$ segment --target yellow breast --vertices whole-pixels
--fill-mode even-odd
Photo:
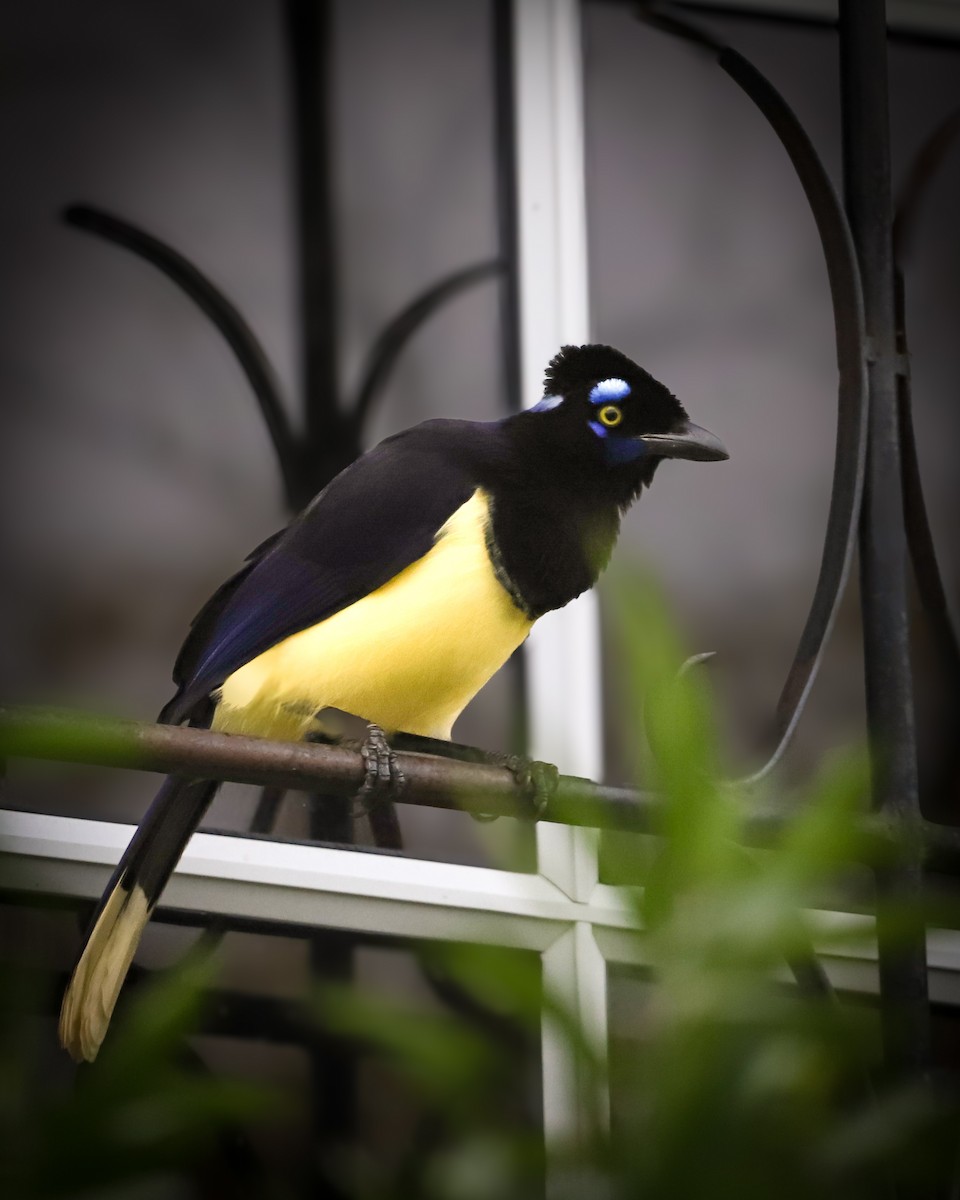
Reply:
[[[229,676],[220,691],[213,729],[295,741],[305,734],[315,714],[324,708],[336,708],[378,724],[389,731],[397,730],[449,739],[453,722],[470,700],[525,639],[533,622],[519,610],[496,578],[485,546],[490,502],[480,489],[446,521],[429,552],[380,588],[322,622],[283,640]]]

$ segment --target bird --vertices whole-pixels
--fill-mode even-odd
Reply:
[[[458,714],[523,642],[537,619],[591,588],[610,558],[625,513],[667,458],[715,462],[729,457],[719,438],[691,422],[679,399],[627,355],[605,344],[563,345],[546,368],[543,399],[523,411],[489,422],[433,418],[384,440],[338,474],[287,527],[260,545],[199,611],[176,661],[173,676],[178,689],[157,720],[227,733],[294,741],[307,738],[325,710],[340,710],[369,723],[368,783],[381,777],[395,745],[445,752]],[[94,915],[63,999],[59,1025],[60,1042],[76,1061],[95,1060],[144,927],[216,791],[217,781],[167,777],[111,877]]]

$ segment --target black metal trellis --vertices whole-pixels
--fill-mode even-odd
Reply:
[[[826,171],[802,125],[777,90],[746,58],[674,14],[668,6],[652,5],[639,10],[644,20],[706,49],[762,111],[787,151],[812,209],[825,256],[833,305],[839,380],[836,450],[831,500],[818,580],[808,615],[773,719],[774,746],[766,763],[749,778],[755,782],[769,774],[785,753],[812,687],[841,600],[856,543],[857,519],[861,507],[867,427],[866,350],[863,303],[854,245],[842,208]]]
[[[897,377],[905,371],[896,346],[889,135],[884,0],[840,0],[841,84],[845,197],[862,277],[867,333],[870,340],[868,368],[870,407],[866,479],[860,530],[861,591],[868,727],[873,746],[874,805],[902,822],[916,822],[920,818],[907,607],[906,558],[897,403]],[[922,937],[894,945],[880,906],[878,924],[881,1006],[888,1063],[895,1071],[919,1071],[929,1066],[930,1042],[926,950]],[[916,858],[878,876],[878,893],[916,898],[923,888],[922,863]]]
[[[920,899],[924,878],[922,839],[912,838],[912,831],[937,829],[921,819],[907,605],[906,548],[908,544],[925,613],[956,687],[960,658],[925,510],[911,420],[902,269],[895,260],[923,188],[960,124],[955,113],[936,130],[909,173],[895,231],[891,184],[887,81],[885,0],[840,0],[839,31],[846,219],[836,203],[833,189],[802,127],[772,86],[741,55],[690,25],[676,10],[698,5],[641,4],[641,18],[706,47],[765,114],[788,151],[813,210],[824,249],[834,306],[840,385],[837,448],[831,507],[819,579],[811,610],[777,708],[777,747],[759,777],[777,762],[802,711],[838,603],[855,541],[859,543],[868,725],[873,757],[875,807],[900,829],[908,854],[894,867],[877,870],[878,898]],[[898,1073],[916,1073],[930,1066],[930,1027],[926,948],[922,934],[895,940],[885,923],[882,904],[878,931],[882,1019],[887,1066]]]

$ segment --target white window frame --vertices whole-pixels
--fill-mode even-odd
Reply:
[[[205,833],[194,835],[162,899],[167,910],[395,937],[485,943],[527,949],[541,954],[545,987],[572,1006],[601,1057],[608,1042],[607,976],[610,965],[644,965],[644,950],[626,890],[599,883],[597,833],[542,822],[537,829],[538,872],[533,874],[423,861],[351,850]],[[578,0],[514,0],[523,395],[529,404],[540,398],[543,365],[562,343],[585,341],[589,333],[580,20]],[[598,608],[593,594],[538,622],[528,645],[527,697],[533,754],[579,776],[602,778],[602,717]],[[25,893],[96,900],[134,830],[127,824],[0,810],[0,873],[6,885]],[[608,1109],[608,1096],[587,1096],[565,1040],[547,1022],[542,1031],[544,1129],[547,1142],[589,1132],[593,1116]],[[834,948],[823,961],[836,987],[877,994],[876,953],[867,919],[843,914],[818,914],[820,921],[864,923],[864,943],[841,953]],[[960,934],[932,930],[928,937],[931,997],[936,1002],[960,1005]]]

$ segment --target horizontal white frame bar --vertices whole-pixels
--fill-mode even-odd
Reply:
[[[163,909],[317,928],[336,928],[387,936],[479,942],[545,951],[579,924],[591,926],[600,954],[608,965],[647,965],[631,889],[597,884],[587,902],[576,902],[543,876],[269,840],[200,833],[194,836],[163,898]],[[28,893],[97,900],[135,827],[128,825],[0,809],[0,879],[5,887]],[[822,930],[863,929],[864,939],[850,946],[822,945],[820,958],[836,988],[868,994],[877,993],[876,947],[871,916],[819,911],[807,914]],[[931,929],[927,938],[931,998],[934,1002],[960,1006],[960,931]]]
[[[816,910],[806,914],[814,930],[818,927],[826,933],[840,930],[863,931],[863,938],[842,946],[826,942],[818,943],[814,931],[814,945],[818,958],[834,988],[843,991],[873,995],[879,994],[878,953],[874,933],[874,920],[869,915]],[[960,930],[928,929],[927,935],[928,978],[930,998],[935,1003],[960,1007]],[[608,965],[643,967],[650,966],[644,939],[635,936],[635,930],[601,926],[595,930],[598,947]],[[777,974],[785,982],[792,982],[793,978],[786,966]]]
[[[199,833],[193,837],[163,896],[162,908],[317,927],[338,928],[396,936],[484,942],[544,950],[578,922],[628,929],[633,918],[618,889],[600,888],[587,904],[575,901],[543,876],[278,841]],[[130,825],[0,810],[0,879],[6,887],[45,894],[97,899],[135,828]]]

